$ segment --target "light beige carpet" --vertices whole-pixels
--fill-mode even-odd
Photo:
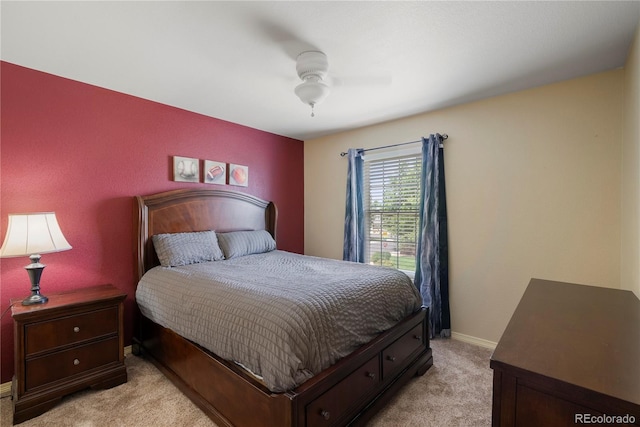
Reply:
[[[489,367],[490,350],[450,339],[438,339],[432,341],[434,364],[425,375],[414,379],[401,390],[384,409],[371,420],[370,427],[394,426],[489,426],[491,421],[491,400],[492,372]],[[174,426],[195,427],[216,426],[206,416],[179,391],[151,363],[129,354],[126,358],[128,382],[112,389],[80,392],[66,398],[54,408],[40,416],[22,423],[22,427],[103,427],[130,426],[155,427]],[[11,400],[3,397],[0,401],[1,410],[0,425],[11,426]]]

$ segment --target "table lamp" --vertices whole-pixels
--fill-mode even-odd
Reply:
[[[7,232],[4,242],[0,250],[0,257],[13,257],[29,255],[31,263],[25,267],[30,277],[31,283],[31,295],[21,302],[24,305],[42,304],[47,302],[48,298],[40,294],[40,280],[42,272],[46,265],[40,263],[41,254],[68,250],[72,248],[63,235],[58,224],[55,213],[51,212],[42,212],[44,213],[9,214]]]

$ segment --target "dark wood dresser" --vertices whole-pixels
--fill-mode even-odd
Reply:
[[[103,285],[50,295],[47,304],[24,306],[20,304],[20,300],[12,301],[12,315],[14,322],[15,374],[12,385],[13,411],[13,423],[17,424],[41,414],[55,405],[65,395],[88,387],[99,388],[109,388],[127,381],[123,347],[123,302],[126,295],[111,285]]]
[[[527,288],[491,358],[490,366],[494,370],[492,426],[574,426],[582,424],[613,425],[640,425],[640,300],[630,291],[532,279]]]

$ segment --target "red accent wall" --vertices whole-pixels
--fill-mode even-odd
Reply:
[[[125,307],[125,345],[131,344],[135,288],[133,224],[134,196],[180,188],[213,187],[202,183],[181,183],[171,181],[171,157],[175,155],[249,165],[249,187],[227,187],[246,192],[267,200],[274,200],[278,209],[278,249],[303,253],[303,142],[101,88],[2,62],[0,71],[1,81],[0,238],[5,239],[8,213],[55,211],[62,230],[73,249],[63,252],[43,255],[42,262],[47,265],[41,283],[43,295],[110,282],[128,294]],[[2,312],[8,307],[10,298],[27,297],[31,285],[23,267],[29,263],[28,257],[0,259],[0,301]],[[0,382],[10,381],[13,373],[13,328],[9,311],[1,319]]]

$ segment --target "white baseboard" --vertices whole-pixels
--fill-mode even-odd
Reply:
[[[488,348],[493,350],[497,347],[497,343],[483,339],[452,331],[451,338],[464,342],[476,345],[481,347]]]
[[[2,398],[10,396],[11,392],[11,383],[10,381],[5,383],[0,384],[0,398]],[[124,355],[126,356],[132,353],[132,349],[131,345],[124,347]]]

